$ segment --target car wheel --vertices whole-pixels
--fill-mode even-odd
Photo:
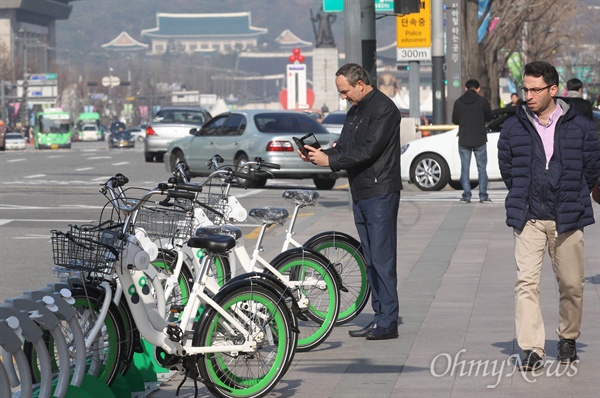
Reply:
[[[143,143],[145,140],[145,138],[141,136],[138,136],[137,139],[138,142]]]
[[[146,163],[147,162],[153,162],[154,160],[154,154],[152,153],[144,153]]]
[[[247,188],[263,188],[266,184],[266,179],[264,178],[255,179],[249,180],[251,179],[236,178],[238,184]],[[242,173],[246,173],[248,172],[247,168],[242,168],[245,163],[248,162],[248,157],[244,154],[240,154],[234,161],[235,168],[238,172]]]
[[[177,170],[177,166],[179,162],[184,162],[185,164],[185,159],[183,154],[180,150],[177,150],[173,151],[171,156],[170,159],[170,169],[173,173]]]
[[[440,156],[436,154],[423,154],[418,156],[411,167],[410,174],[411,179],[420,190],[425,191],[435,191],[443,189],[449,181],[449,169],[445,160]]]
[[[334,187],[336,183],[336,179],[334,178],[313,178],[313,181],[317,189],[322,190],[330,190]]]
[[[448,183],[448,185],[452,188],[456,190],[462,190],[462,186],[460,182],[461,181],[451,180]],[[470,184],[472,190],[478,186],[478,182],[476,181],[471,181]]]

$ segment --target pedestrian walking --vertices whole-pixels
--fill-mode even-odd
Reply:
[[[492,121],[492,111],[488,100],[479,94],[480,90],[480,83],[474,79],[469,79],[465,85],[465,93],[455,101],[452,116],[452,123],[459,125],[459,155],[461,162],[461,175],[460,180],[463,191],[461,203],[470,203],[472,194],[471,190],[470,171],[471,156],[474,154],[478,171],[479,199],[481,203],[491,203],[487,190],[488,185],[487,166],[487,136],[485,128],[486,122]]]
[[[576,111],[571,103],[557,97],[559,77],[556,68],[547,62],[535,61],[524,66],[522,91],[525,103],[518,108],[515,116],[504,123],[498,143],[499,165],[503,180],[509,191],[505,203],[507,225],[513,228],[517,274],[515,286],[515,320],[517,341],[524,354],[520,362],[520,370],[527,371],[542,368],[545,352],[545,331],[540,305],[540,283],[544,250],[548,250],[559,290],[558,359],[562,364],[578,360],[576,344],[581,329],[584,279],[584,227],[594,223],[590,192],[600,173],[600,147],[593,123]]]
[[[592,103],[583,98],[583,82],[577,78],[573,78],[568,80],[566,85],[567,87],[567,93],[566,97],[569,102],[574,105],[575,109],[582,115],[586,117],[591,120],[593,120],[593,114]]]
[[[400,164],[400,112],[392,100],[371,84],[367,72],[358,64],[345,64],[336,73],[336,85],[341,97],[351,104],[340,137],[335,147],[325,150],[304,146],[310,152],[305,156],[298,152],[304,160],[334,170],[346,170],[351,190],[354,221],[360,238],[367,267],[367,275],[372,291],[373,321],[362,329],[349,331],[351,337],[364,337],[369,340],[381,340],[397,338],[399,306],[397,288],[397,219],[401,189]]]

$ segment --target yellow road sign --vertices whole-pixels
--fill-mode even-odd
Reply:
[[[419,13],[407,14],[403,16],[397,16],[397,48],[431,48],[431,0],[421,0],[421,9]]]

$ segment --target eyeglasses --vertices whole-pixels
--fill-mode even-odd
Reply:
[[[529,93],[531,93],[534,95],[539,95],[542,91],[547,89],[553,86],[554,85],[550,85],[540,88],[530,88],[522,87],[521,90],[525,96],[526,95]]]

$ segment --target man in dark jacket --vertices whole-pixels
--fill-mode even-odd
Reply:
[[[365,337],[371,341],[398,338],[398,321],[399,307],[397,289],[397,217],[402,186],[400,174],[400,112],[391,99],[371,85],[368,75],[362,67],[356,64],[345,64],[336,73],[336,85],[342,99],[346,99],[352,106],[349,110],[336,147],[322,151],[306,146],[309,151],[308,157],[300,157],[322,167],[329,167],[333,170],[346,170],[352,195],[354,218],[366,261],[368,280],[372,289],[372,306],[375,314],[373,321],[364,328],[348,332],[353,337]]]
[[[465,85],[465,93],[455,101],[452,116],[452,122],[459,125],[459,154],[461,162],[461,176],[460,180],[463,191],[461,203],[470,203],[472,194],[471,192],[470,173],[471,153],[475,155],[478,172],[479,196],[480,202],[485,203],[491,202],[487,192],[488,181],[487,170],[487,136],[484,124],[492,119],[492,113],[490,105],[487,99],[479,95],[480,85],[476,79],[469,79]]]
[[[575,109],[582,115],[586,117],[591,120],[593,120],[593,111],[591,102],[590,102],[583,98],[582,92],[583,88],[583,84],[582,81],[576,78],[571,78],[573,79],[568,80],[566,85],[567,87],[567,101],[574,105]]]
[[[517,341],[524,354],[519,367],[524,371],[534,370],[543,366],[545,332],[540,306],[540,281],[544,250],[548,248],[559,291],[558,358],[562,364],[577,360],[576,341],[580,333],[584,279],[584,251],[583,228],[594,223],[590,192],[600,172],[600,150],[597,135],[592,122],[577,112],[569,102],[555,98],[558,91],[559,77],[555,68],[549,63],[536,61],[525,65],[522,89],[525,101],[517,110],[516,116],[505,122],[498,143],[499,165],[503,180],[509,190],[505,203],[508,226],[513,227],[517,270],[517,279],[515,285],[515,318]]]

